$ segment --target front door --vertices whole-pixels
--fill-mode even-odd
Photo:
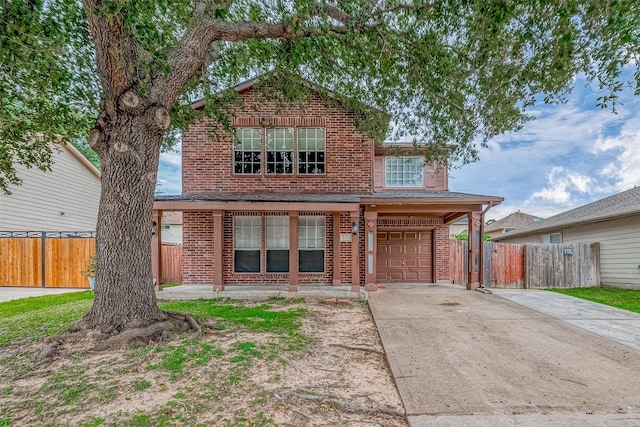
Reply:
[[[378,251],[377,258],[377,283],[431,283],[433,279],[432,270],[432,231],[378,231],[377,238]]]

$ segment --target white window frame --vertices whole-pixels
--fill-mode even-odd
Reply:
[[[298,262],[298,271],[303,274],[322,274],[326,272],[326,216],[315,216],[305,215],[298,217],[298,249],[299,253]],[[300,265],[300,251],[323,251],[323,266],[322,271],[314,271],[310,272],[301,270]]]
[[[297,128],[297,173],[300,175],[325,175],[327,170],[326,145],[326,128]],[[323,172],[309,172],[309,167],[314,165],[317,169],[318,164],[323,164]],[[309,155],[314,152],[317,156],[315,161],[309,161]],[[317,159],[318,153],[321,153],[324,161],[320,162]],[[305,172],[300,172],[303,166],[307,168]],[[305,154],[305,160],[301,160],[302,154]],[[310,132],[313,132],[313,137],[309,138]],[[303,133],[305,137],[302,137]]]
[[[288,267],[287,271],[269,271],[269,264],[268,259],[270,250],[287,251],[287,256],[289,256],[290,244],[290,221],[289,216],[265,216],[265,248],[266,252],[265,257],[265,269],[266,273],[274,274],[281,273],[289,273],[291,266],[287,263]]]
[[[259,274],[262,269],[262,252],[261,248],[262,238],[262,216],[234,216],[233,221],[233,270],[234,274]],[[236,271],[235,251],[259,251],[259,266],[258,271],[253,271],[249,272],[243,271]]]
[[[264,167],[262,159],[262,132],[261,128],[239,127],[234,130],[233,139],[233,173],[239,175],[261,175]],[[245,162],[243,158],[240,161],[236,160],[236,153],[252,153],[252,157],[257,151],[258,155],[258,161]],[[253,166],[252,168],[252,172],[244,172],[244,164],[258,165],[258,171],[253,173]],[[252,136],[245,139],[245,133],[253,133]],[[237,164],[241,164],[241,171],[236,171]],[[258,137],[256,140],[255,136],[256,132]]]
[[[424,157],[420,156],[385,156],[385,187],[392,188],[420,188],[424,187]],[[411,176],[419,174],[419,178]]]
[[[267,128],[265,134],[265,145],[264,172],[268,175],[290,175],[294,173],[294,137],[295,133],[293,128]],[[277,164],[282,164],[285,168],[284,172],[276,172]],[[269,173],[269,165],[274,165],[274,171]],[[277,159],[278,155],[286,159],[279,162]],[[269,157],[271,153],[275,159],[270,162]],[[285,157],[289,157],[288,161]],[[289,167],[289,172],[286,171]]]

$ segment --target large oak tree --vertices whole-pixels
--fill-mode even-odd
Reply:
[[[237,99],[232,91],[218,91],[260,73],[275,69],[288,99],[299,97],[297,75],[320,87],[340,93],[357,104],[376,108],[359,110],[359,127],[378,138],[387,132],[387,124],[372,112],[384,110],[393,121],[392,136],[414,135],[429,159],[473,161],[482,142],[506,131],[517,130],[528,118],[526,110],[537,101],[556,102],[571,88],[576,75],[581,72],[602,92],[599,103],[609,105],[626,83],[619,80],[621,69],[634,60],[638,50],[638,2],[553,0],[548,1],[472,0],[464,1],[412,0],[1,0],[0,9],[0,190],[20,182],[14,168],[18,164],[47,169],[55,143],[86,137],[102,164],[102,190],[98,222],[97,271],[94,306],[81,322],[81,327],[108,330],[142,327],[165,320],[169,316],[157,307],[151,283],[152,208],[160,151],[202,113],[191,110],[190,102],[203,96],[207,101],[203,113],[225,127]]]

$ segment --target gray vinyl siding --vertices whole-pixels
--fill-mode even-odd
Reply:
[[[624,218],[597,223],[571,227],[563,230],[563,243],[590,242],[600,242],[601,268],[601,282],[602,286],[640,289],[640,238],[640,213],[631,217]]]
[[[514,243],[518,244],[531,243],[541,243],[540,235],[531,235],[519,236],[511,238],[507,237],[509,233],[499,234],[500,240],[498,243]]]
[[[54,151],[52,169],[48,173],[34,168],[29,169],[22,167],[18,167],[18,175],[23,181],[22,186],[10,186],[11,195],[0,194],[0,230],[7,231],[95,231],[100,194],[100,179],[67,148],[63,146],[59,152]]]

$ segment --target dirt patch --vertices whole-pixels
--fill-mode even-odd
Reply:
[[[33,362],[45,343],[26,343],[0,349],[0,421],[7,420],[13,425],[116,425],[327,426],[406,426],[403,407],[387,366],[380,341],[366,304],[355,302],[328,305],[318,301],[283,303],[279,310],[306,308],[299,336],[286,338],[263,332],[250,332],[240,327],[218,328],[214,320],[203,327],[203,335],[181,334],[155,346],[99,352],[92,352],[90,338],[84,343],[62,343],[52,364],[39,367]]]

